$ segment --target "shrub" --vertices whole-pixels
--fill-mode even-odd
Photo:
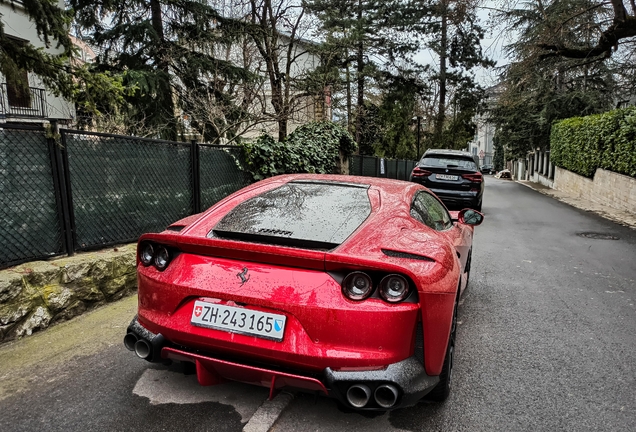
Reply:
[[[352,136],[342,127],[330,122],[313,122],[301,126],[288,136],[286,140],[279,142],[272,137],[266,134],[261,135],[255,142],[242,144],[243,150],[244,169],[250,173],[255,180],[259,180],[279,174],[302,173],[318,173],[322,174],[333,173],[341,151],[347,157],[356,150],[356,144]]]
[[[602,114],[566,119],[553,124],[550,138],[551,160],[558,166],[581,175],[591,178],[598,167],[631,176],[636,178],[636,106],[631,108],[616,110]]]

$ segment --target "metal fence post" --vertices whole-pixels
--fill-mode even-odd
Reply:
[[[200,161],[199,146],[195,140],[191,140],[191,179],[193,202],[193,214],[200,213],[201,211],[201,193],[200,170]]]
[[[63,223],[63,234],[68,256],[74,255],[75,249],[75,222],[73,208],[71,185],[67,150],[66,145],[66,132],[60,129],[61,143],[61,147],[52,137],[50,140],[54,148],[55,159],[57,167],[56,171],[58,176],[56,182],[59,187],[59,191],[61,200],[61,212]],[[52,124],[53,133],[57,133],[57,128],[55,124]]]

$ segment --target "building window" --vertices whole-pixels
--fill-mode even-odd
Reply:
[[[31,96],[28,79],[28,74],[26,70],[21,69],[11,73],[5,74],[7,82],[6,85],[7,95],[7,99],[9,106],[14,107],[27,108],[31,108]],[[29,41],[8,36],[7,38],[17,45],[20,46],[25,46]]]
[[[13,107],[30,108],[31,106],[31,96],[28,81],[28,74],[26,70],[21,70],[14,74],[7,76],[7,98],[9,106]]]

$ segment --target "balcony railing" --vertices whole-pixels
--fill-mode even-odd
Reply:
[[[8,83],[2,83],[0,87],[0,114],[4,114],[5,117],[38,118],[46,118],[47,114],[46,93],[44,89],[30,87],[26,88],[20,88],[6,85]]]

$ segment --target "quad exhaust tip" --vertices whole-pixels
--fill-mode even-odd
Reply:
[[[347,400],[353,407],[358,408],[362,408],[366,406],[371,397],[371,392],[370,388],[366,385],[362,384],[355,384],[348,388],[346,396]]]
[[[138,340],[137,336],[134,333],[128,332],[124,338],[124,344],[127,349],[131,351],[135,351],[135,345]]]
[[[151,355],[152,349],[151,345],[146,341],[142,339],[138,339],[134,346],[135,355],[136,354],[139,358],[144,359],[146,359]]]
[[[388,384],[382,384],[375,389],[374,396],[375,400],[378,405],[383,408],[387,409],[393,407],[396,403],[399,395],[398,390],[394,385]]]

